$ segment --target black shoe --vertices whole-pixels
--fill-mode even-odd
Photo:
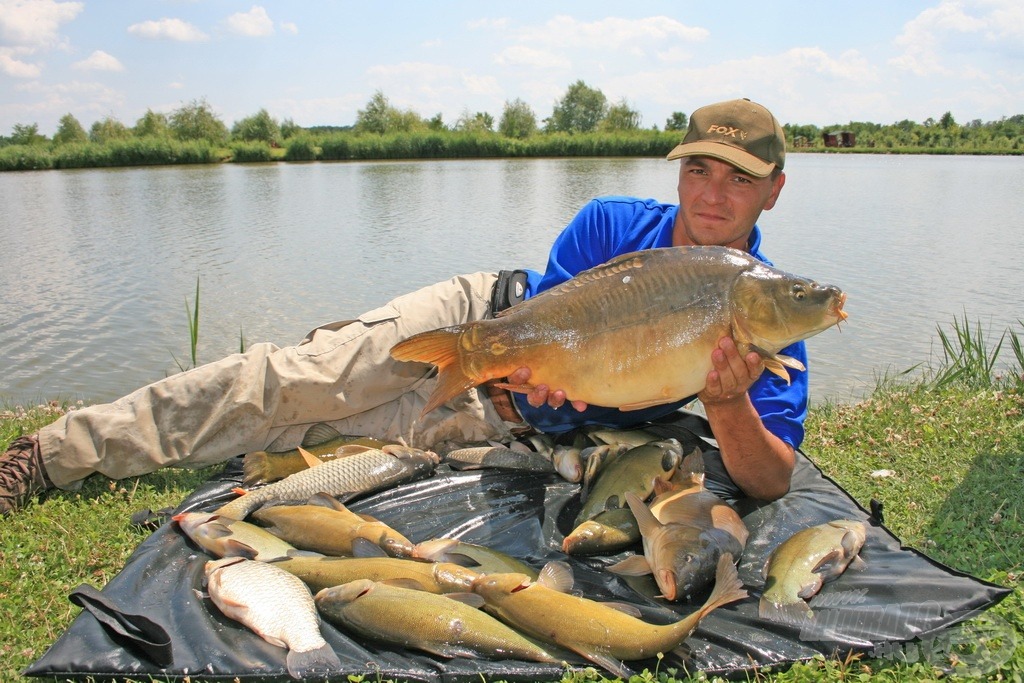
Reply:
[[[6,452],[0,458],[0,514],[7,515],[22,508],[35,496],[54,487],[45,473],[38,439],[34,436],[22,436],[13,441]]]

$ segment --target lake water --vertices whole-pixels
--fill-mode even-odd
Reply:
[[[536,159],[238,165],[2,173],[0,182],[0,403],[31,403],[50,398],[106,402],[174,371],[190,360],[186,301],[193,302],[197,276],[200,281],[199,362],[206,362],[238,350],[241,341],[293,344],[319,323],[349,318],[410,290],[462,272],[519,267],[543,269],[552,239],[590,197],[622,193],[674,202],[678,164],[657,159]],[[786,184],[777,207],[761,216],[765,252],[781,268],[840,286],[848,292],[849,321],[810,340],[812,401],[857,399],[872,388],[877,377],[938,358],[937,325],[951,332],[954,318],[978,322],[993,339],[1009,327],[1022,332],[1024,280],[1020,231],[1024,223],[1024,158],[981,157],[790,154]]]

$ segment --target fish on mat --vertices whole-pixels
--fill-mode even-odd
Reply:
[[[253,512],[252,517],[265,526],[267,532],[301,549],[334,556],[351,556],[355,554],[354,548],[362,544],[378,548],[388,555],[396,557],[412,557],[414,545],[406,537],[385,523],[369,516],[355,513],[331,496],[322,493],[311,497],[305,505],[269,505]]]
[[[607,568],[613,573],[632,576],[652,574],[664,598],[671,601],[688,598],[704,590],[713,580],[719,558],[726,553],[739,559],[749,534],[746,525],[732,506],[704,487],[704,464],[701,451],[698,447],[688,455],[670,482],[658,482],[655,498],[647,507],[635,493],[626,493],[627,502],[638,524],[643,540],[643,554],[630,557]]]
[[[417,543],[413,553],[414,557],[435,562],[448,562],[467,567],[479,573],[501,573],[516,572],[526,574],[533,580],[537,577],[538,571],[523,561],[491,548],[450,538],[438,538]]]
[[[363,579],[324,589],[315,594],[315,603],[326,620],[346,630],[366,638],[425,651],[446,658],[456,657],[502,659],[557,663],[563,659],[478,608],[484,601],[474,594],[456,594],[440,595]]]
[[[172,518],[192,541],[218,558],[237,557],[265,561],[294,555],[299,552],[296,547],[259,526],[213,513],[199,512],[187,512],[177,514]]]
[[[430,363],[439,367],[438,383],[423,412],[429,412],[462,392],[489,380],[504,378],[520,367],[530,367],[532,386],[497,385],[521,393],[541,384],[565,390],[567,399],[629,411],[672,402],[700,393],[712,368],[711,352],[721,338],[730,334],[743,354],[754,350],[762,356],[767,369],[789,380],[787,369],[805,370],[800,362],[778,354],[782,348],[820,332],[846,318],[843,308],[846,295],[835,286],[825,285],[776,269],[741,251],[723,246],[657,248],[620,256],[499,313],[496,317],[420,333],[396,344],[390,351],[395,360]]]
[[[718,607],[746,597],[731,556],[724,555],[719,562],[715,587],[705,603],[696,611],[674,623],[656,626],[624,612],[621,608],[567,593],[572,583],[571,572],[565,563],[549,563],[541,573],[541,578],[532,583],[525,575],[515,573],[482,575],[473,584],[473,591],[484,598],[486,611],[525,634],[574,652],[628,681],[631,673],[619,662],[649,658],[674,650],[690,636],[704,617]]]
[[[368,437],[341,435],[336,429],[324,423],[316,423],[308,429],[299,448],[282,451],[253,451],[245,454],[243,458],[243,486],[249,487],[257,484],[273,482],[305,469],[309,466],[306,457],[302,455],[302,450],[324,462],[354,454],[370,448],[379,449],[388,444],[382,441]]]
[[[810,527],[797,532],[780,544],[770,555],[764,566],[765,585],[759,604],[759,616],[776,622],[798,624],[814,617],[813,613],[806,601],[818,593],[825,582],[837,578],[849,567],[863,565],[859,553],[866,539],[866,528],[860,521],[841,519]]]
[[[472,582],[481,574],[475,570],[452,563],[423,561],[414,559],[387,557],[294,557],[273,561],[274,565],[298,577],[314,591],[360,579],[370,579],[439,594],[469,592]]]
[[[207,562],[205,566],[207,589],[211,599],[224,615],[243,624],[269,643],[287,649],[286,666],[289,673],[294,679],[325,678],[331,672],[339,673],[342,667],[337,655],[321,635],[318,616],[311,592],[303,582],[293,575],[268,563],[241,558],[223,558]]]
[[[631,547],[643,539],[635,517],[629,507],[606,509],[575,527],[570,533],[563,538],[562,545],[563,552],[570,555],[595,555],[600,554],[609,555]]]
[[[555,468],[550,458],[531,450],[515,449],[500,445],[489,445],[460,448],[450,451],[445,454],[443,461],[455,470],[498,469],[508,469],[539,472],[554,472]]]
[[[438,456],[432,452],[403,446],[386,445],[381,449],[375,449],[317,465],[265,486],[248,491],[236,489],[240,496],[221,507],[216,513],[240,520],[267,502],[278,500],[293,500],[304,501],[319,493],[335,496],[349,496],[376,491],[423,477],[433,472],[438,462]]]

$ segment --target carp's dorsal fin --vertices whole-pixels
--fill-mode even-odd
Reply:
[[[611,565],[606,568],[609,572],[619,575],[628,576],[642,576],[651,574],[652,570],[649,562],[644,555],[637,554]]]
[[[308,448],[314,446],[342,437],[340,432],[326,423],[316,423],[307,430],[302,441],[301,445]]]
[[[297,449],[299,453],[308,467],[312,468],[323,464],[321,460],[311,453],[300,446]]]

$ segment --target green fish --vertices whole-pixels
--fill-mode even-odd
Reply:
[[[866,539],[866,530],[863,522],[841,519],[804,529],[795,533],[776,548],[769,557],[764,567],[765,585],[759,604],[759,617],[782,623],[801,623],[813,617],[813,612],[805,601],[817,594],[824,583],[841,575],[849,566],[863,564],[858,555]]]
[[[315,591],[361,579],[370,579],[439,594],[466,592],[470,590],[472,582],[480,573],[453,563],[438,563],[401,558],[385,557],[325,557],[296,557],[273,561],[274,565],[298,577]]]
[[[243,457],[243,486],[247,487],[279,480],[310,467],[299,448],[275,452],[262,450],[249,452]],[[387,443],[370,437],[341,435],[337,430],[324,423],[317,423],[308,429],[301,445],[302,449],[324,462],[356,453],[362,450],[344,447],[382,448]]]
[[[521,560],[490,548],[449,538],[443,538],[420,542],[415,547],[413,556],[418,558],[436,562],[449,562],[470,568],[478,573],[498,573],[519,572],[536,579],[538,571]]]

